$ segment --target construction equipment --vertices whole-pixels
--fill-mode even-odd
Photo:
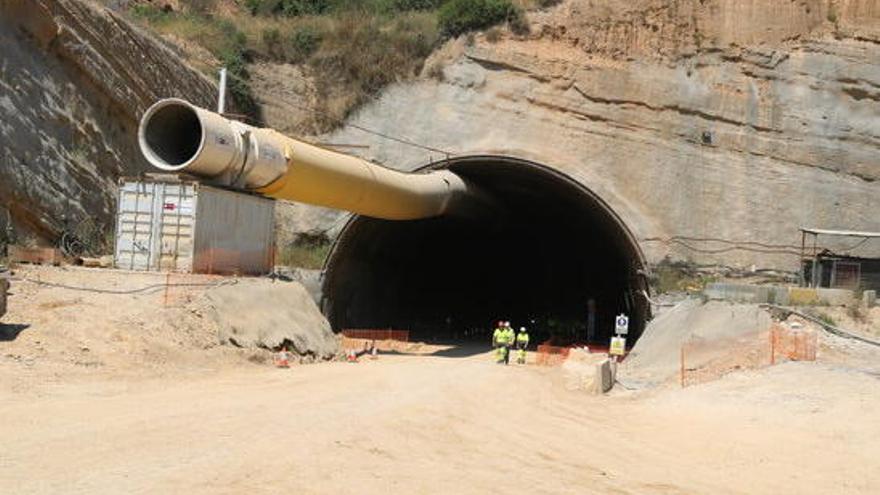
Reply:
[[[139,130],[139,144],[144,155],[153,166],[165,171],[190,174],[210,181],[214,184],[255,193],[268,197],[296,201],[345,210],[371,217],[392,220],[408,220],[428,218],[449,214],[473,214],[490,204],[476,188],[451,171],[439,170],[426,173],[404,173],[285,136],[271,129],[253,127],[196,106],[179,99],[166,99],[158,102],[148,109],[142,118]]]

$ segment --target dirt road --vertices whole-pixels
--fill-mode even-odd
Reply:
[[[669,388],[647,393],[620,392],[602,398],[564,391],[554,371],[535,367],[505,368],[490,363],[487,354],[468,357],[384,356],[378,361],[356,364],[332,363],[279,370],[264,367],[240,368],[203,377],[125,382],[76,382],[49,389],[41,396],[0,391],[0,493],[35,493],[274,493],[380,494],[399,493],[714,493],[880,493],[880,379],[868,373],[816,363],[791,363],[683,390]]]

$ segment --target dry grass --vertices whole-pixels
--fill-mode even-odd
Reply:
[[[300,234],[294,241],[279,250],[276,260],[276,264],[289,267],[296,267],[308,269],[318,269],[322,268],[332,246],[330,239],[324,234]]]
[[[272,15],[271,11],[247,8],[251,4],[230,0],[199,0],[182,4],[183,11],[171,12],[149,5],[136,5],[128,10],[136,20],[171,38],[198,45],[214,55],[213,65],[200,60],[195,63],[213,78],[220,64],[230,69],[231,91],[239,107],[259,121],[258,109],[249,87],[247,65],[255,61],[304,65],[319,91],[316,112],[309,127],[323,132],[334,128],[357,107],[372,98],[388,84],[413,78],[421,72],[425,59],[442,40],[437,8],[401,11],[403,5],[414,5],[403,0],[330,0],[326,11],[318,15]],[[556,4],[559,0],[510,0],[518,11],[542,8]],[[521,15],[509,26],[514,32],[523,33],[529,30]],[[500,38],[499,28],[494,28],[493,37]],[[421,2],[427,7],[433,2]]]

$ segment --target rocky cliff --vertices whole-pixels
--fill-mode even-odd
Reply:
[[[210,107],[217,91],[209,80],[183,63],[171,49],[101,6],[84,0],[0,0],[0,110],[0,228],[7,218],[3,209],[9,210],[19,237],[29,237],[51,243],[65,224],[93,217],[99,224],[112,225],[116,179],[123,175],[134,175],[147,168],[136,146],[137,118],[152,102],[161,97],[180,96]]]
[[[562,171],[604,199],[631,230],[651,262],[667,256],[700,262],[792,268],[794,258],[728,249],[731,245],[720,241],[689,241],[698,251],[667,240],[677,236],[788,245],[799,244],[798,226],[880,230],[880,0],[567,0],[550,9],[529,14],[530,35],[517,35],[497,30],[448,42],[427,62],[422,79],[392,86],[351,118],[351,124],[462,155],[489,153],[527,158]],[[181,62],[176,52],[102,7],[84,0],[0,0],[0,201],[20,229],[50,241],[67,219],[92,216],[106,223],[112,219],[114,182],[119,175],[139,173],[145,166],[135,146],[136,121],[141,111],[158,97],[181,96],[210,107],[215,93],[210,81]],[[348,126],[321,141],[369,146],[345,148],[391,166],[413,170],[445,155],[400,143]],[[341,227],[341,214],[299,206],[284,210],[285,232]],[[268,96],[292,92],[277,85],[291,77],[259,77],[255,88],[268,116],[292,111]]]
[[[796,257],[727,249],[732,245],[717,241],[690,241],[698,251],[664,239],[678,236],[799,246],[798,226],[880,230],[880,28],[880,2],[873,0],[644,0],[625,2],[610,0],[569,0],[550,10],[530,15],[531,35],[523,37],[496,33],[452,41],[427,62],[424,81],[392,87],[351,121],[363,127],[463,155],[491,153],[528,158],[564,172],[598,194],[616,211],[640,242],[650,262],[667,256],[707,263],[793,269]],[[348,128],[337,132],[329,141],[368,144],[367,157],[402,168],[417,168],[443,156]]]

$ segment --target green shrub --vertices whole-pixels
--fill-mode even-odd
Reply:
[[[444,0],[390,0],[391,7],[396,11],[430,10],[439,8],[444,2]]]
[[[313,28],[305,26],[293,31],[286,41],[287,51],[287,59],[292,62],[299,63],[306,61],[318,49],[321,39],[320,34]]]
[[[499,23],[514,20],[522,16],[522,11],[511,3],[510,0],[450,0],[439,9],[439,23],[442,33],[448,36],[457,36],[469,31],[487,28]]]
[[[288,16],[317,15],[327,13],[333,6],[332,0],[244,0],[244,7],[249,10],[252,15],[281,15]]]
[[[199,37],[200,43],[211,51],[227,69],[229,77],[227,83],[229,91],[239,108],[249,115],[256,116],[258,112],[258,107],[249,85],[250,74],[247,69],[248,58],[246,36],[236,28],[235,24],[228,20],[216,20],[206,17],[197,17],[203,28]]]
[[[261,40],[263,51],[270,57],[276,59],[281,59],[285,57],[281,33],[279,28],[265,28],[261,33]]]
[[[826,325],[836,327],[837,323],[835,319],[830,315],[826,313],[822,312],[818,312],[815,315],[816,318]]]
[[[262,50],[265,56],[275,60],[291,63],[304,63],[320,46],[321,37],[319,32],[311,26],[302,26],[294,29],[284,36],[278,28],[267,28],[262,31],[261,36]]]
[[[257,15],[261,10],[263,6],[264,0],[242,0],[241,5],[252,15]]]
[[[651,279],[649,281],[652,288],[652,292],[661,294],[679,292],[693,293],[703,291],[707,285],[716,281],[716,277],[699,272],[696,266],[687,262],[673,261],[666,258],[653,267]]]
[[[276,260],[276,264],[290,267],[299,267],[309,269],[320,269],[329,253],[332,243],[328,237],[324,234],[310,234],[306,233],[300,235],[292,242],[283,247],[279,252]]]
[[[834,4],[830,5],[827,14],[827,20],[832,23],[836,25],[839,19],[838,14],[836,8]]]
[[[144,20],[150,23],[157,23],[168,19],[169,14],[168,10],[159,8],[152,5],[137,4],[132,7],[131,12],[134,17]]]
[[[318,121],[319,126],[331,126],[331,122],[345,117],[348,112],[374,95],[388,84],[411,77],[419,73],[426,57],[430,54],[438,37],[435,23],[432,18],[416,15],[404,15],[390,19],[360,16],[353,12],[340,15],[324,30],[319,49],[308,61],[317,80],[317,85],[325,102],[328,121]]]

